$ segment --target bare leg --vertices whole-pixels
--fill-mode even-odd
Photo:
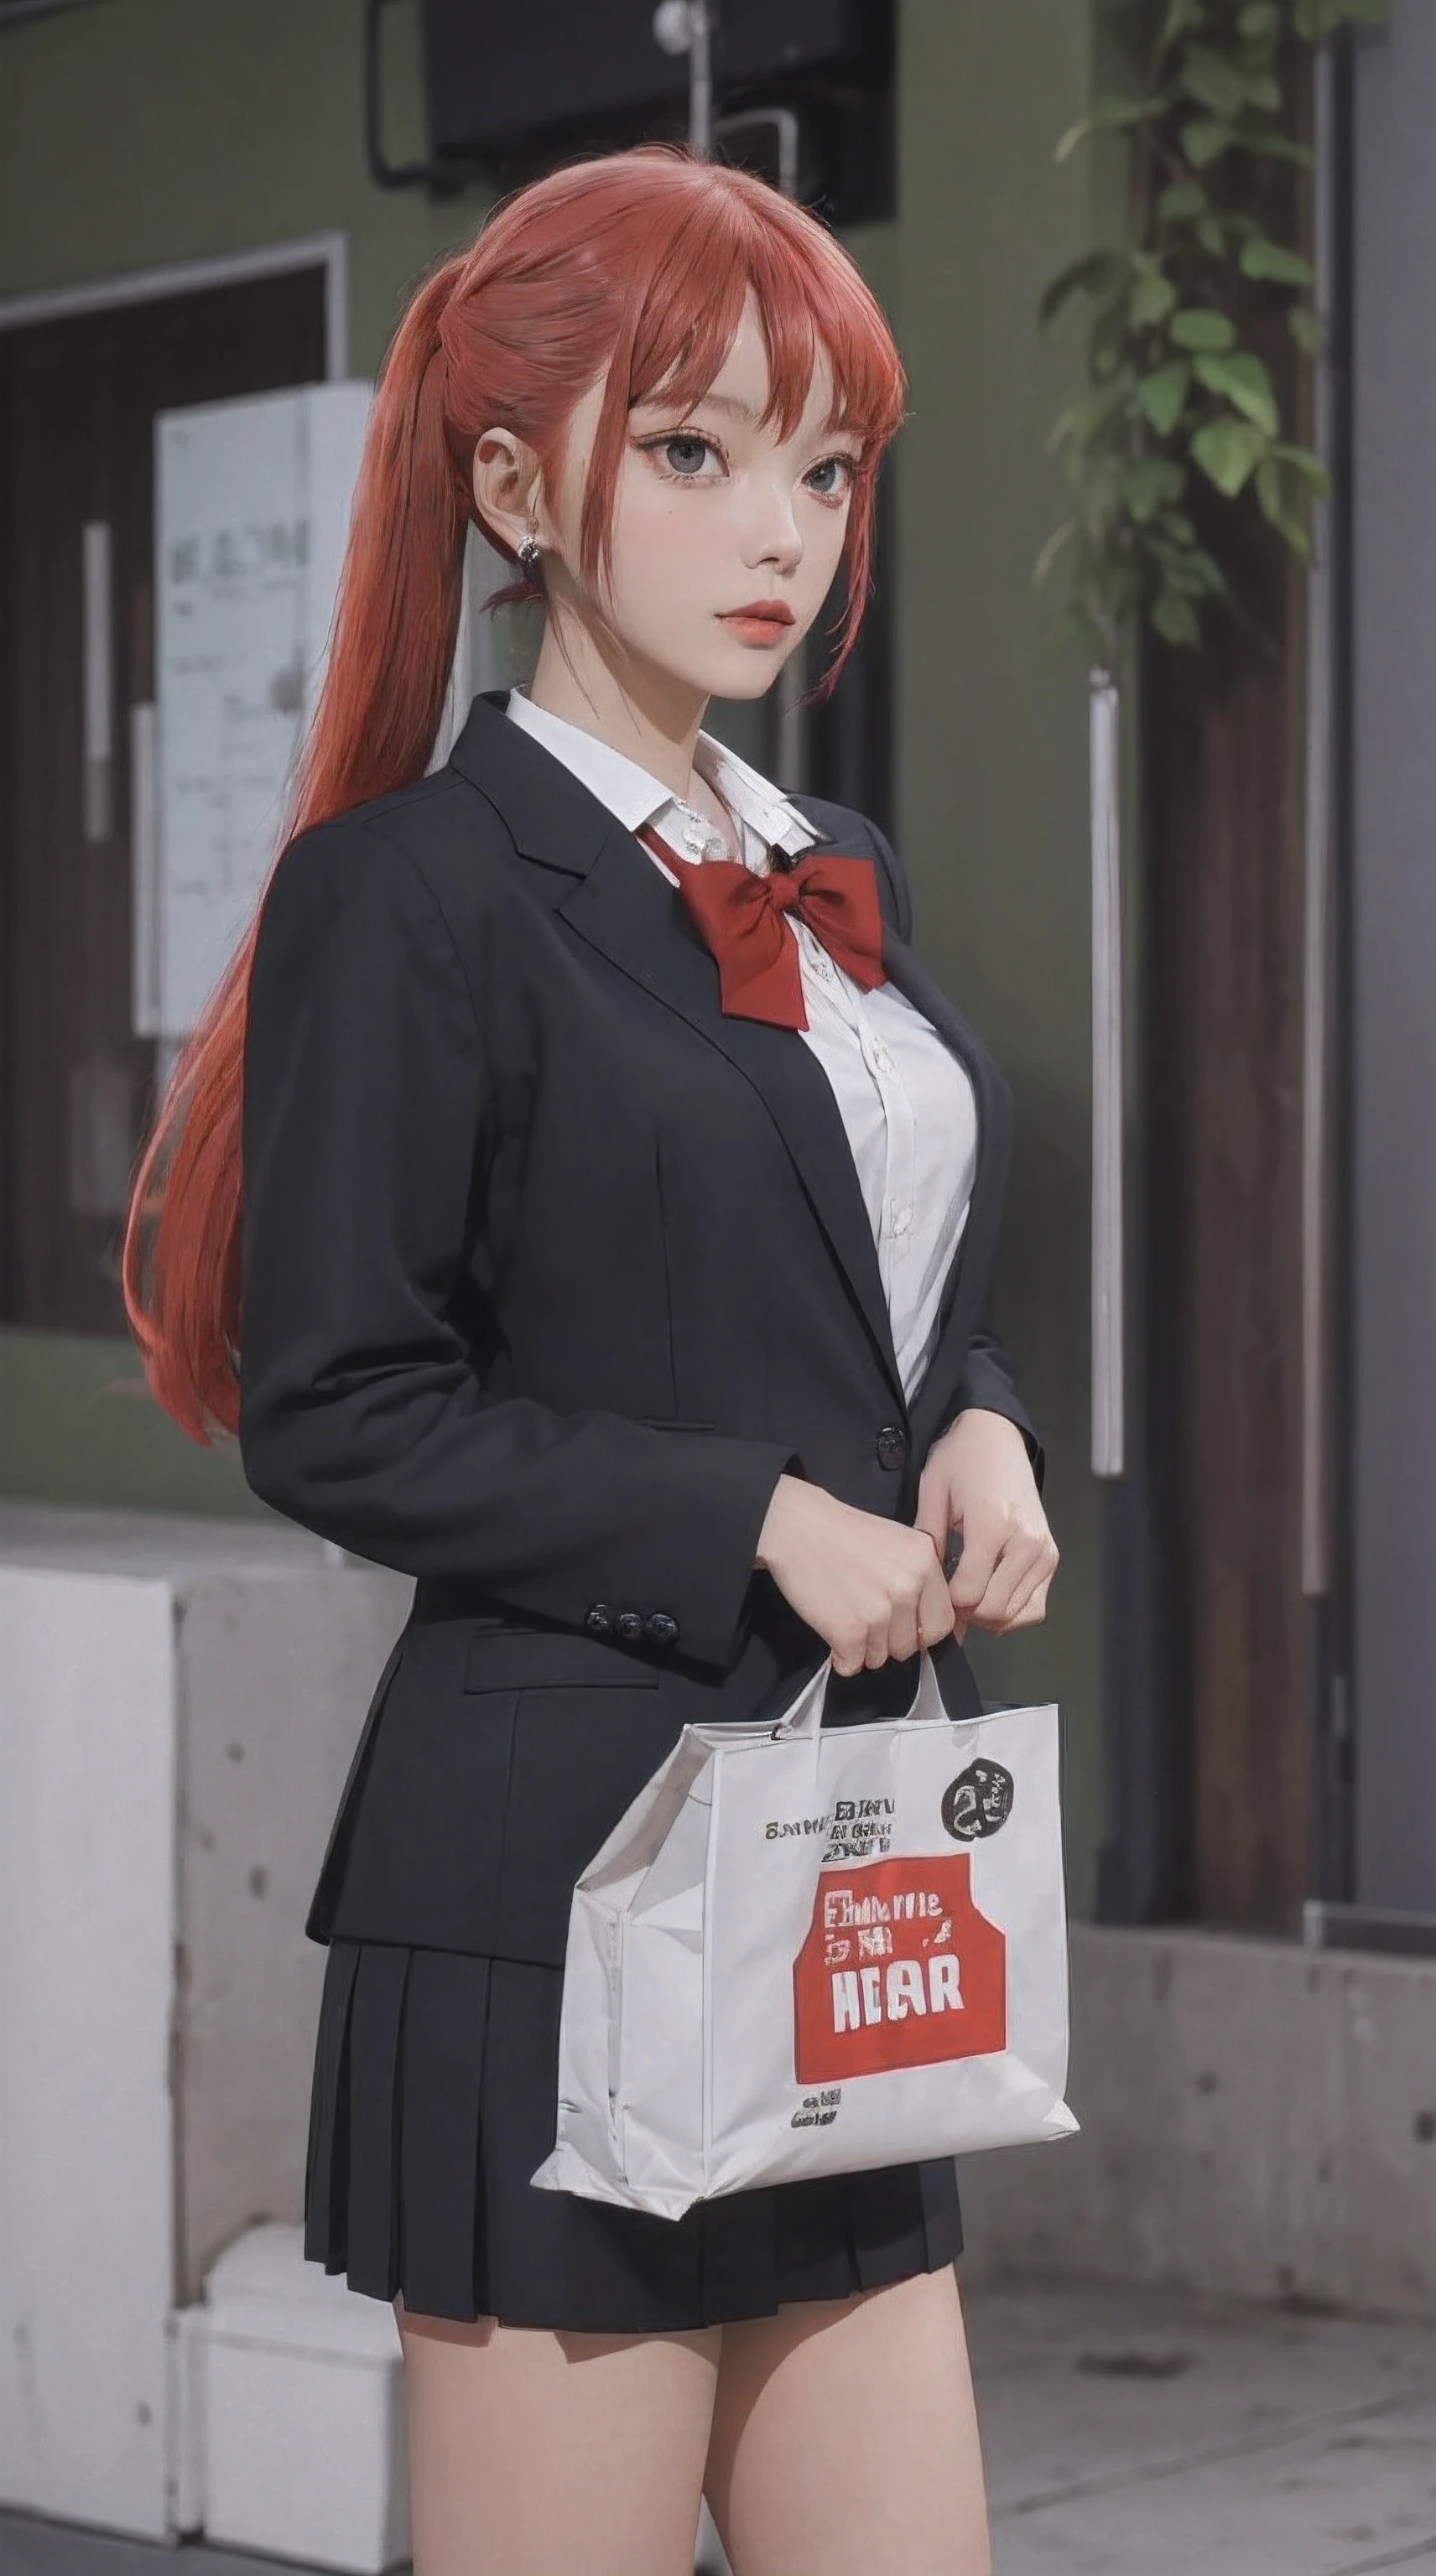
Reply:
[[[980,2447],[956,2272],[950,2267],[840,2302],[793,2303],[775,2317],[725,2325],[706,2481],[707,2498],[736,2576],[870,2576],[877,2567],[901,2570],[903,2576],[990,2576],[991,2562]]]
[[[718,2362],[720,2329],[639,2337],[559,2333],[410,2315],[395,2301],[405,2356],[414,2576],[598,2576],[690,2576]]]

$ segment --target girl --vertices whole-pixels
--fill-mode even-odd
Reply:
[[[752,1719],[778,1708],[830,1653],[829,1723],[906,1709],[925,1643],[955,1715],[979,1705],[961,1635],[1041,1620],[1057,1558],[1039,1500],[1042,1456],[1000,1344],[979,1323],[1004,1186],[1011,1102],[996,1065],[909,949],[909,895],[894,851],[860,815],[780,792],[700,729],[709,698],[763,694],[847,575],[829,687],[852,643],[868,583],[874,473],[902,413],[903,373],[885,322],[848,258],[815,220],[745,173],[652,147],[565,169],[515,195],[415,295],[391,347],[372,412],[324,693],[301,766],[291,832],[251,932],[181,1063],[138,1182],[125,1259],[131,1317],[157,1395],[193,1437],[236,1426],[250,1484],[294,1520],[416,1578],[413,1609],[374,1696],[307,1922],[328,1947],[306,2185],[306,2251],[396,2309],[404,2344],[417,2576],[681,2576],[705,2491],[738,2576],[845,2576],[883,2561],[915,2576],[979,2576],[989,2565],[979,2449],[953,2258],[962,2241],[950,2162],[720,2198],[675,2224],[530,2187],[553,2138],[562,1959],[573,1880],[689,1720]],[[545,620],[531,689],[478,699],[448,765],[426,776],[448,680],[468,520],[515,561]]]

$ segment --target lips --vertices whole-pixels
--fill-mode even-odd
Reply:
[[[745,641],[768,643],[776,641],[791,628],[795,621],[793,611],[781,598],[752,602],[735,611],[724,613],[721,620]]]

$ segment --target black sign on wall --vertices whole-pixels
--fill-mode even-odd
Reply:
[[[687,59],[660,44],[652,0],[534,0],[517,12],[508,0],[422,0],[421,18],[430,162],[392,173],[374,153],[375,177],[440,187],[482,173],[506,189],[584,151],[613,149],[645,139],[683,139],[687,132]],[[711,65],[718,118],[758,107],[788,106],[798,114],[801,137],[799,194],[837,224],[879,219],[893,213],[893,0],[723,0],[714,10]],[[758,130],[719,139],[720,151],[774,176],[770,138]],[[387,0],[370,0],[371,24],[381,16]],[[371,134],[381,122],[371,101]]]

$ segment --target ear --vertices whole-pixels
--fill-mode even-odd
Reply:
[[[538,461],[532,450],[511,432],[497,427],[484,431],[475,447],[472,470],[474,497],[481,524],[506,543],[513,553],[536,519],[542,485]]]

